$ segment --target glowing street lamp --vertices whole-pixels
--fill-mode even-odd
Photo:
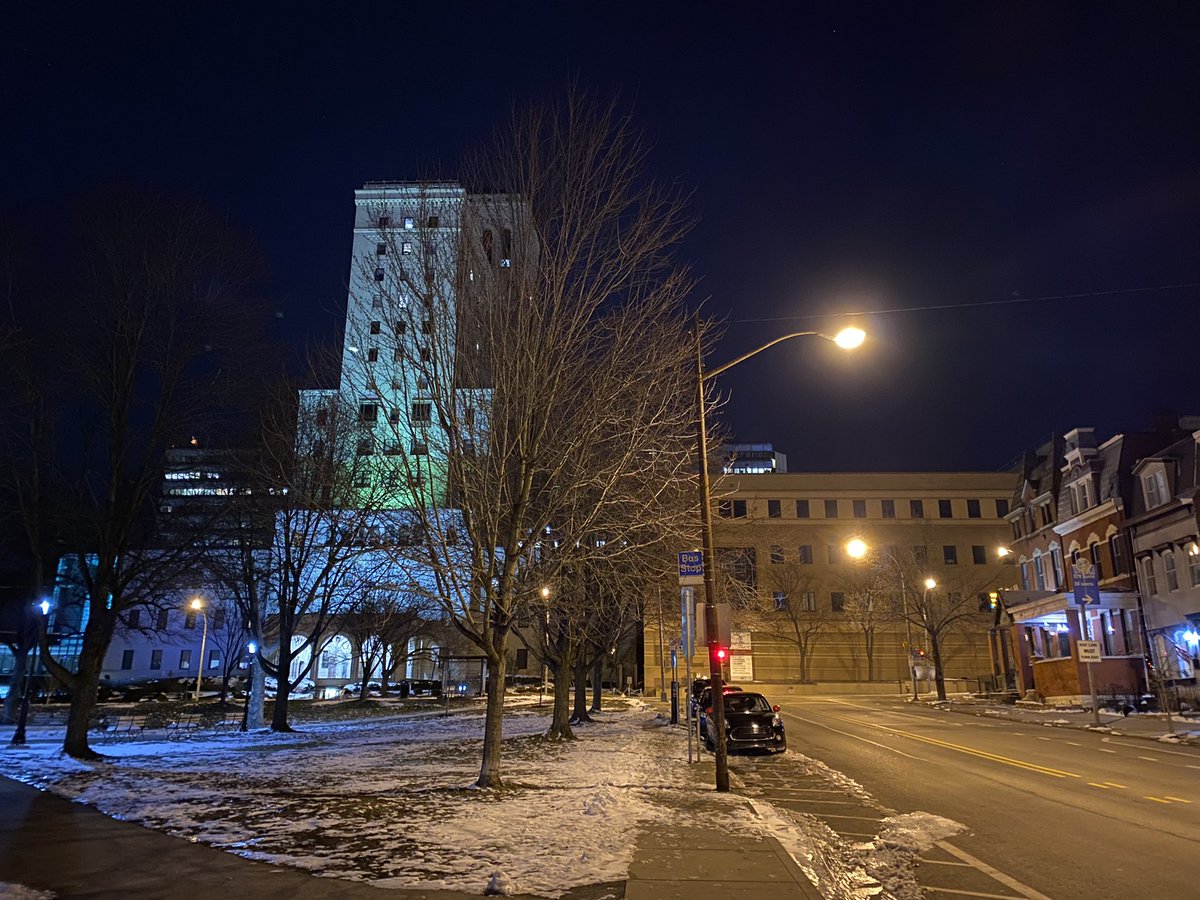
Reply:
[[[924,582],[924,586],[927,591],[934,590],[937,586],[937,582],[931,577],[927,577]]]
[[[703,570],[705,605],[705,633],[707,638],[712,698],[712,716],[718,737],[715,750],[715,782],[718,793],[730,791],[725,725],[722,664],[717,654],[718,630],[714,575],[715,547],[711,518],[711,497],[708,461],[705,382],[777,344],[797,337],[814,336],[829,340],[844,350],[856,349],[865,340],[865,331],[852,327],[844,328],[834,336],[812,331],[790,333],[770,341],[722,365],[706,370],[704,366],[699,313],[696,313],[694,330],[696,362],[696,381],[698,405],[698,435],[699,501],[704,545]]]
[[[189,604],[191,610],[201,613],[203,621],[202,641],[200,651],[200,658],[198,662],[198,668],[196,684],[194,695],[194,702],[198,702],[200,698],[201,684],[204,668],[204,662],[206,649],[207,627],[207,617],[202,600],[198,597],[194,597]]]
[[[248,660],[247,681],[244,700],[243,720],[241,726],[241,732],[245,733],[248,732],[248,715],[251,695],[255,678],[255,669],[257,645],[254,641],[250,641],[247,645]]]

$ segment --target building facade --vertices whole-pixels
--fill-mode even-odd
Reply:
[[[942,652],[947,676],[973,688],[989,673],[988,634],[992,592],[1013,580],[1013,568],[997,552],[1008,540],[1007,516],[1015,473],[798,473],[725,476],[714,485],[714,536],[722,591],[734,607],[731,676],[736,682],[907,682],[912,653],[919,657],[928,644],[920,629],[906,629],[899,616],[865,610],[861,602],[864,569],[873,569],[895,588],[916,592],[927,577],[965,613],[944,638]],[[647,687],[653,691],[666,664],[660,666],[658,625],[651,621],[645,633]],[[855,561],[846,548],[855,538],[868,546],[866,559]],[[707,671],[708,660],[702,648],[693,658],[693,669]],[[678,633],[672,613],[662,643]],[[915,604],[921,598],[911,595],[890,600]],[[802,668],[801,644],[809,660]]]

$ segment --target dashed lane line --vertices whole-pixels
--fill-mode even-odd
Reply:
[[[958,889],[945,888],[926,885],[922,885],[922,889],[927,892],[949,894],[985,898],[997,898],[997,900],[1019,900],[1019,898],[1013,895],[1003,895]]]
[[[968,863],[956,861],[931,859],[924,857],[920,857],[920,861],[923,865],[927,864],[955,867],[973,868]]]
[[[1158,753],[1184,757],[1193,759],[1197,759],[1198,754],[1167,749],[1159,747],[1154,752]],[[1108,737],[1104,737],[1101,742],[1111,744],[1115,746],[1132,747],[1138,749],[1144,749],[1143,745],[1117,740]],[[1200,766],[1188,766],[1195,768],[1200,768]],[[1105,752],[1115,752],[1113,751],[1104,751]],[[1104,750],[1104,748],[1097,748],[1099,749]]]
[[[1162,795],[1167,799],[1175,802],[1179,802],[1189,804],[1193,801],[1185,799],[1176,797],[1169,795]]]
[[[893,752],[910,759],[928,763],[929,760],[909,754],[900,750],[868,739],[861,736],[842,731],[826,724],[793,713],[785,712],[784,714],[793,718],[812,724],[853,739],[862,742]]]
[[[1119,788],[1123,789],[1127,789],[1127,786],[1116,782],[1107,781],[1108,782],[1103,783],[1111,787]]]
[[[1152,801],[1164,804],[1169,804],[1171,801],[1157,797],[1146,795],[1144,798]]]
[[[1150,761],[1155,762],[1160,761],[1155,757],[1139,756],[1136,758],[1146,761]]]
[[[1110,786],[1105,784],[1100,783],[1088,782],[1089,786],[1090,786],[1102,789],[1110,789]]]

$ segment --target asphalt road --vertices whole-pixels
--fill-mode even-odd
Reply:
[[[774,696],[784,713],[791,749],[819,760],[853,778],[883,804],[899,812],[926,811],[954,819],[970,829],[951,842],[984,864],[1051,898],[1169,898],[1200,895],[1196,853],[1200,848],[1200,752],[1194,749],[1077,730],[1003,722],[911,705],[899,698],[853,697],[787,699]],[[1012,891],[946,889],[947,895],[1012,896]],[[763,772],[770,759],[753,765]]]

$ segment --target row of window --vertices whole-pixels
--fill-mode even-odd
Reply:
[[[192,649],[180,650],[177,669],[183,671],[190,670],[192,662]],[[160,649],[152,649],[150,653],[149,670],[161,670],[164,650]],[[129,671],[133,669],[135,660],[135,650],[127,649],[122,652],[121,670]],[[209,653],[207,669],[212,670],[219,670],[222,664],[220,650],[211,650]]]
[[[378,228],[383,229],[388,229],[394,227],[395,221],[391,215],[379,215],[377,221]],[[411,230],[416,227],[416,221],[415,217],[402,217],[401,221],[404,229]],[[435,228],[439,227],[439,216],[435,215],[431,215],[426,218],[426,228]]]
[[[805,591],[792,595],[784,591],[774,591],[773,595],[774,607],[777,612],[797,611],[813,612],[817,610],[816,591]],[[830,591],[829,596],[829,607],[832,612],[845,612],[846,596],[845,591]],[[978,611],[987,612],[993,608],[990,594],[980,592],[977,596]],[[961,593],[950,592],[947,601],[953,606],[962,602],[963,598]]]
[[[827,564],[835,565],[843,563],[845,555],[842,545],[827,543],[825,555]],[[770,560],[772,564],[780,565],[788,562],[791,555],[788,548],[774,544],[770,549]],[[814,563],[813,545],[800,545],[797,549],[796,561],[803,565],[810,565]],[[971,545],[971,563],[978,565],[988,565],[987,550],[984,545]],[[958,565],[958,549],[956,545],[942,545],[942,562],[946,565]],[[924,545],[913,545],[911,549],[915,564],[922,565],[928,564],[928,548]],[[887,550],[892,557],[896,556],[896,548],[892,547]]]
[[[142,617],[142,609],[132,609],[125,614],[126,625],[131,629],[137,629],[141,627]],[[224,608],[219,607],[214,610],[209,623],[213,630],[220,630],[224,628],[226,615]],[[155,629],[161,631],[167,630],[168,626],[170,610],[160,609],[156,613]],[[188,609],[185,613],[184,625],[185,629],[192,629],[196,627],[198,612]]]
[[[847,501],[832,499],[817,501],[797,498],[794,502],[794,517],[801,519],[811,518],[814,504],[823,503],[823,517],[828,519],[839,518],[846,502],[850,502],[850,513],[853,518],[869,518],[869,503],[877,502],[864,499],[854,499]],[[749,511],[749,501],[742,499],[728,499],[720,502],[719,513],[724,518],[742,518],[747,516]],[[889,519],[897,518],[897,501],[893,499],[880,499],[878,509],[880,518]],[[926,517],[926,501],[921,499],[908,499],[909,518],[921,519]],[[786,503],[781,499],[767,499],[766,504],[768,518],[782,518]],[[953,501],[949,499],[939,499],[936,504],[938,518],[946,519],[955,518]],[[982,501],[978,499],[966,499],[966,518],[978,519],[983,517]],[[995,499],[995,516],[1001,518],[1008,514],[1010,504],[1004,499]]]
[[[1065,572],[1062,552],[1058,546],[1053,546],[1046,552],[1035,551],[1031,559],[1021,561],[1020,566],[1021,585],[1023,590],[1053,591],[1066,590],[1068,583]],[[1086,550],[1074,549],[1071,554],[1072,565],[1085,557],[1091,561],[1099,580],[1128,574],[1128,564],[1123,541],[1119,535],[1113,534],[1107,542],[1108,549],[1107,560],[1103,550],[1103,542],[1092,542]]]
[[[1155,562],[1156,555],[1161,560],[1164,578],[1163,582],[1168,593],[1177,591],[1184,587],[1200,587],[1200,549],[1194,541],[1182,552],[1185,563],[1182,567],[1177,558],[1177,548],[1171,547],[1163,550],[1157,554],[1151,554],[1141,559],[1141,570],[1146,593],[1152,596],[1158,594],[1160,584],[1157,574]],[[1188,584],[1184,585],[1181,578],[1181,572],[1185,572]]]
[[[428,424],[432,422],[432,402],[427,400],[418,400],[412,402],[410,409],[410,422],[417,424]],[[376,403],[368,401],[360,403],[359,418],[362,424],[374,424],[379,420],[380,406]],[[395,425],[400,424],[400,410],[393,406],[388,412],[388,424]]]

